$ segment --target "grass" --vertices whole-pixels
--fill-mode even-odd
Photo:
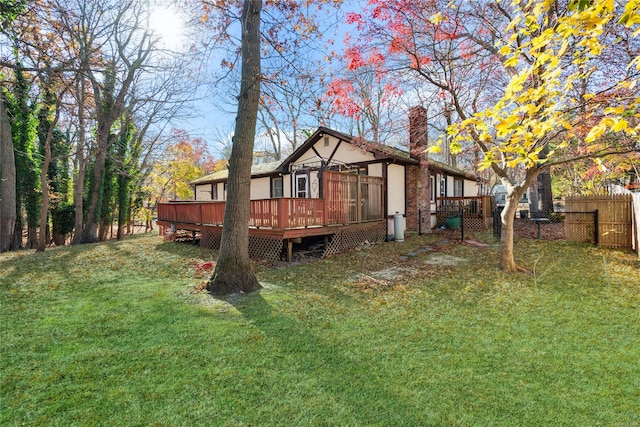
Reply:
[[[516,241],[516,256],[536,272],[532,275],[505,275],[495,267],[498,248],[488,234],[475,237],[491,243],[486,249],[448,242],[436,235],[409,238],[401,244],[388,243],[325,260],[275,268],[259,264],[255,267],[264,289],[253,295],[216,299],[193,289],[208,277],[195,267],[216,254],[189,245],[164,242],[157,236],[137,236],[125,241],[52,249],[38,255],[27,251],[0,255],[0,425],[418,425],[581,425],[640,426],[640,265],[636,255],[563,242]],[[465,259],[458,265],[430,265],[424,261],[445,254]],[[393,267],[403,275],[386,279],[373,273]],[[400,259],[425,244],[437,250]]]

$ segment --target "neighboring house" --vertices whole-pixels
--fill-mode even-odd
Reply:
[[[527,189],[522,195],[520,201],[519,199],[517,210],[522,218],[527,218],[530,208],[530,193],[531,189],[527,187]],[[505,188],[502,184],[498,184],[492,189],[492,194],[495,199],[496,207],[500,208],[504,208],[506,204],[506,200],[507,192]]]
[[[283,161],[252,166],[251,189],[252,219],[249,225],[254,230],[253,234],[264,236],[271,230],[283,230],[273,237],[290,243],[311,236],[325,236],[325,244],[335,241],[336,233],[349,234],[340,245],[342,249],[393,235],[400,230],[394,230],[394,215],[401,214],[404,218],[404,229],[414,231],[423,230],[438,225],[437,211],[442,202],[441,197],[473,198],[477,212],[480,189],[475,176],[439,162],[425,159],[424,148],[419,145],[419,138],[411,138],[410,147],[415,156],[406,151],[378,144],[364,142],[359,139],[325,127],[320,127],[293,153]],[[193,202],[182,203],[183,207],[170,203],[159,208],[159,221],[163,224],[188,229],[190,223],[200,223],[198,231],[207,225],[220,228],[222,222],[220,205],[226,200],[227,169],[193,181],[195,202],[202,203],[210,219],[202,218],[203,209],[189,214],[190,220],[179,217],[176,209],[193,210]],[[430,188],[428,205],[424,199],[424,176],[429,176]],[[419,128],[420,124],[412,120],[411,129]],[[218,219],[211,219],[214,210]]]

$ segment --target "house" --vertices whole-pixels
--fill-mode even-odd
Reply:
[[[489,203],[485,201],[486,212],[482,210],[479,184],[474,175],[426,158],[424,138],[420,138],[423,115],[414,113],[410,125],[410,152],[378,144],[365,142],[346,134],[320,126],[299,148],[283,161],[256,165],[252,169],[250,197],[252,201],[250,231],[257,243],[254,252],[270,252],[273,258],[279,257],[283,244],[287,243],[289,256],[292,244],[311,237],[324,237],[327,255],[367,242],[380,241],[401,231],[425,231],[443,221],[437,211],[462,211],[478,214],[483,225],[488,218]],[[195,201],[163,204],[159,205],[159,224],[202,232],[205,245],[215,247],[219,244],[219,236],[223,218],[228,170],[223,170],[193,181]],[[402,230],[394,230],[395,215],[403,215]],[[271,241],[281,241],[279,246]]]
[[[495,200],[496,207],[500,209],[504,208],[506,204],[506,200],[507,192],[503,184],[499,184],[493,187],[491,192]],[[522,195],[518,203],[517,211],[518,211],[521,218],[527,218],[530,210],[530,196],[531,188],[527,188],[527,189]]]

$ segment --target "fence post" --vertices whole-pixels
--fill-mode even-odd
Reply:
[[[493,233],[495,238],[500,238],[501,236],[501,228],[502,224],[501,221],[501,217],[500,215],[502,211],[502,209],[498,207],[495,208],[493,212]]]
[[[598,247],[599,241],[599,225],[598,210],[597,208],[594,212],[594,245]]]

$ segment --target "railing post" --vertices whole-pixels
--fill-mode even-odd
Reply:
[[[283,229],[287,228],[288,222],[288,199],[284,198],[280,198],[278,201],[278,228]]]
[[[327,206],[326,199],[322,198],[321,200],[322,212],[322,226],[327,226]]]

